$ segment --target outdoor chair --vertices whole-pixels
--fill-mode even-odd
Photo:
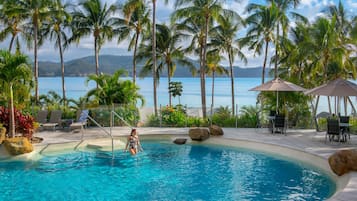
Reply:
[[[348,136],[350,140],[350,131],[348,123],[349,125],[349,118],[351,117],[347,116],[341,116],[339,117],[340,119],[340,123],[347,124],[347,126],[341,126],[340,124],[340,128],[343,129],[344,134],[347,135],[348,135]]]
[[[61,125],[62,117],[62,111],[58,110],[55,110],[51,111],[49,122],[42,124],[42,127],[45,129],[49,129],[56,130],[56,127],[60,125]]]
[[[81,129],[82,133],[84,131],[82,130],[86,127],[88,119],[89,114],[89,110],[78,110],[77,113],[77,118],[76,122],[73,122],[70,126],[70,131],[77,129]]]
[[[275,115],[275,117],[273,121],[273,133],[275,133],[279,132],[283,134],[286,134],[286,126],[287,126],[286,124],[285,115]]]
[[[47,110],[42,110],[38,111],[38,112],[35,118],[35,121],[39,123],[40,125],[41,126],[43,126],[41,125],[45,123],[47,122],[47,118],[48,112]]]
[[[344,132],[343,128],[342,130],[339,124],[339,120],[337,119],[328,118],[327,121],[327,129],[325,138],[325,142],[327,141],[327,137],[331,143],[331,141],[336,141],[335,137],[336,138],[337,136],[337,142],[339,142],[346,141],[347,139],[344,133]]]

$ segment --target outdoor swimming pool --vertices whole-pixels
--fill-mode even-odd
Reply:
[[[270,200],[324,200],[332,195],[336,189],[336,184],[325,172],[314,167],[282,157],[244,149],[214,145],[176,145],[167,141],[148,141],[142,142],[145,151],[133,157],[121,151],[115,152],[115,159],[111,160],[111,152],[77,152],[66,154],[46,156],[37,161],[25,162],[16,161],[10,162],[0,162],[0,189],[2,189],[0,200],[142,200]]]

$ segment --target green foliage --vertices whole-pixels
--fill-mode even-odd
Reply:
[[[113,75],[103,74],[97,75],[93,74],[88,76],[87,83],[91,81],[95,81],[98,87],[90,90],[87,94],[87,100],[91,100],[96,102],[100,105],[107,105],[109,106],[113,104],[136,104],[139,99],[143,106],[144,102],[144,98],[138,93],[139,87],[130,80],[120,80],[120,76],[124,75],[126,72],[122,70],[117,70]]]
[[[179,127],[184,127],[186,124],[186,115],[184,111],[179,108],[180,109],[178,109],[171,107],[168,106],[168,107],[163,108],[161,111],[162,126]]]
[[[257,117],[258,109],[257,107],[249,106],[243,106],[240,111],[241,113],[241,114],[238,119],[238,127],[249,128],[255,128],[257,124]]]
[[[216,110],[212,116],[212,124],[217,125],[223,127],[235,127],[236,118],[235,117],[231,115],[231,111],[228,107],[228,106],[225,107],[221,106]]]

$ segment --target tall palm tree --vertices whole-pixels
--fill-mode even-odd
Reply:
[[[4,26],[2,30],[0,32],[0,41],[2,41],[6,39],[10,34],[12,36],[11,37],[8,50],[11,52],[13,46],[15,41],[19,35],[22,33],[24,37],[25,32],[23,28],[24,22],[27,17],[26,13],[22,12],[21,8],[19,8],[16,2],[17,1],[9,0],[4,0],[6,1],[2,2],[2,6],[0,9],[0,19]]]
[[[41,22],[48,17],[49,12],[49,8],[51,5],[53,1],[49,0],[19,0],[15,2],[18,6],[18,12],[20,12],[26,15],[28,20],[27,27],[27,31],[31,36],[33,40],[34,60],[34,68],[35,90],[35,99],[37,103],[39,99],[38,76],[38,48],[41,43],[42,42],[38,40],[41,39],[41,34],[39,34],[39,31],[41,27]]]
[[[32,78],[31,75],[32,74],[31,69],[27,62],[29,61],[26,56],[20,54],[16,54],[12,55],[9,51],[5,51],[1,50],[0,53],[0,80],[4,82],[5,89],[8,93],[9,101],[10,114],[9,131],[10,136],[15,136],[15,126],[14,103],[14,90],[13,92],[14,87],[17,83],[21,83]]]
[[[218,53],[227,53],[230,69],[230,73],[229,73],[231,80],[231,85],[232,113],[234,116],[235,112],[235,103],[234,82],[234,71],[233,64],[235,59],[235,55],[239,55],[237,56],[247,64],[247,60],[244,54],[241,50],[235,38],[238,31],[243,22],[240,18],[235,19],[231,16],[221,16],[218,21],[219,24],[211,30],[212,34],[211,35],[211,45],[218,50]]]
[[[229,72],[226,68],[219,64],[222,58],[223,57],[219,56],[219,52],[216,48],[216,50],[210,51],[207,54],[207,65],[206,72],[208,75],[212,75],[212,87],[211,104],[212,110],[214,107],[214,94],[215,78],[216,72],[218,75],[227,74],[228,76]],[[234,111],[234,108],[231,109]]]
[[[146,6],[145,1],[141,0],[129,0],[123,5],[122,10],[125,19],[118,18],[116,21],[115,26],[120,26],[113,31],[118,35],[118,43],[130,37],[130,42],[128,47],[128,51],[131,51],[133,48],[133,70],[132,74],[133,78],[133,82],[136,83],[136,58],[139,42],[145,29],[149,29],[150,21],[149,16],[149,12]]]
[[[185,58],[183,49],[180,45],[181,39],[185,36],[178,32],[177,33],[175,26],[168,26],[164,24],[157,24],[156,39],[156,59],[158,62],[157,71],[156,69],[157,84],[159,84],[160,75],[166,68],[167,72],[168,82],[168,87],[171,81],[171,77],[173,77],[175,71],[178,63],[179,64],[188,68],[194,76],[195,72],[195,66],[189,61]],[[139,54],[140,59],[146,58],[150,58],[152,46],[148,45],[149,46],[142,46],[141,51]],[[151,58],[149,59],[143,69],[140,75],[143,76],[147,75],[152,69],[153,67]],[[169,96],[169,104],[171,107],[172,99],[171,94],[168,90]]]
[[[113,15],[117,8],[114,4],[108,6],[107,3],[104,3],[100,0],[86,0],[79,3],[79,9],[75,9],[75,10],[72,14],[73,18],[72,22],[73,30],[72,29],[73,34],[72,39],[71,37],[70,42],[75,41],[78,43],[82,37],[86,37],[92,34],[94,39],[95,65],[96,67],[96,74],[99,75],[99,52],[102,46],[107,39],[111,40],[113,36],[113,27],[114,19]]]
[[[67,44],[69,38],[68,38],[67,34],[69,30],[68,27],[72,19],[70,15],[67,11],[69,5],[63,5],[60,0],[56,0],[52,6],[51,9],[50,14],[50,18],[46,25],[46,31],[43,35],[48,35],[51,41],[55,41],[55,45],[59,50],[60,61],[61,65],[62,85],[62,95],[63,105],[66,106],[66,97],[65,78],[64,80],[65,74],[65,69],[63,55],[63,51],[65,48]]]
[[[246,22],[249,26],[246,36],[240,39],[240,43],[244,46],[248,46],[248,49],[254,51],[254,54],[261,54],[264,47],[264,58],[262,72],[262,84],[265,80],[265,72],[267,60],[269,44],[275,39],[274,35],[274,31],[279,15],[278,9],[274,3],[271,4],[267,6],[255,4],[249,4],[246,9],[251,14],[247,17]]]
[[[152,57],[153,69],[152,67],[153,74],[152,72],[153,80],[153,87],[154,105],[154,111],[156,117],[157,115],[157,91],[156,70],[157,66],[156,59],[156,2],[158,1],[154,0],[150,0],[152,1]],[[169,3],[168,2],[168,0],[164,0],[165,4]]]
[[[171,15],[172,21],[183,21],[188,18],[191,18],[198,21],[200,23],[202,23],[200,27],[200,32],[203,37],[203,43],[202,52],[200,52],[200,72],[201,94],[201,100],[202,106],[203,116],[206,117],[206,103],[205,80],[206,57],[207,55],[207,44],[209,39],[209,35],[208,35],[210,27],[213,25],[213,21],[218,18],[218,16],[222,14],[227,15],[234,15],[233,11],[228,9],[224,9],[222,5],[223,0],[196,0],[192,1],[188,0],[177,0],[174,7],[179,8]]]
[[[268,0],[268,2],[274,3],[276,6],[278,10],[279,14],[278,19],[276,25],[275,45],[275,54],[274,59],[275,63],[274,70],[274,77],[277,78],[278,74],[278,67],[279,53],[281,44],[280,44],[286,37],[289,24],[289,19],[286,14],[287,10],[291,8],[293,5],[294,9],[300,2],[300,0]],[[300,19],[304,17],[296,13],[292,12],[293,17]],[[282,36],[283,40],[280,40],[280,28],[282,28]]]

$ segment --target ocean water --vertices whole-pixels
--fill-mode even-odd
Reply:
[[[259,92],[248,90],[261,84],[261,80],[260,76],[255,78],[235,78],[235,99],[236,107],[240,108],[243,106],[256,105],[257,96]],[[185,78],[172,78],[171,81],[180,81],[183,85],[183,92],[180,98],[180,103],[189,107],[201,107],[200,78],[191,78],[187,77]],[[86,83],[86,77],[66,77],[65,80],[67,97],[77,99],[80,97],[85,95],[88,91],[96,86],[94,82]],[[231,93],[230,78],[215,78],[214,105],[215,108],[222,106],[227,106],[231,109]],[[39,77],[39,86],[40,94],[47,94],[48,91],[52,90],[62,95],[61,77]],[[137,83],[140,88],[139,93],[145,97],[145,107],[153,107],[153,83],[152,78],[146,78],[142,79],[138,78]],[[158,106],[165,106],[169,104],[168,91],[168,83],[167,78],[161,78],[157,91],[158,102]],[[212,87],[212,79],[207,76],[206,83],[206,101],[207,107],[211,107]],[[318,108],[318,112],[324,111],[328,111],[328,103],[326,97],[320,97]],[[357,97],[350,97],[356,108],[357,102]],[[174,105],[179,103],[179,98],[177,97],[172,99]],[[348,115],[352,109],[348,106]],[[124,79],[132,79],[130,78],[121,78]],[[271,79],[268,78],[267,81]]]

